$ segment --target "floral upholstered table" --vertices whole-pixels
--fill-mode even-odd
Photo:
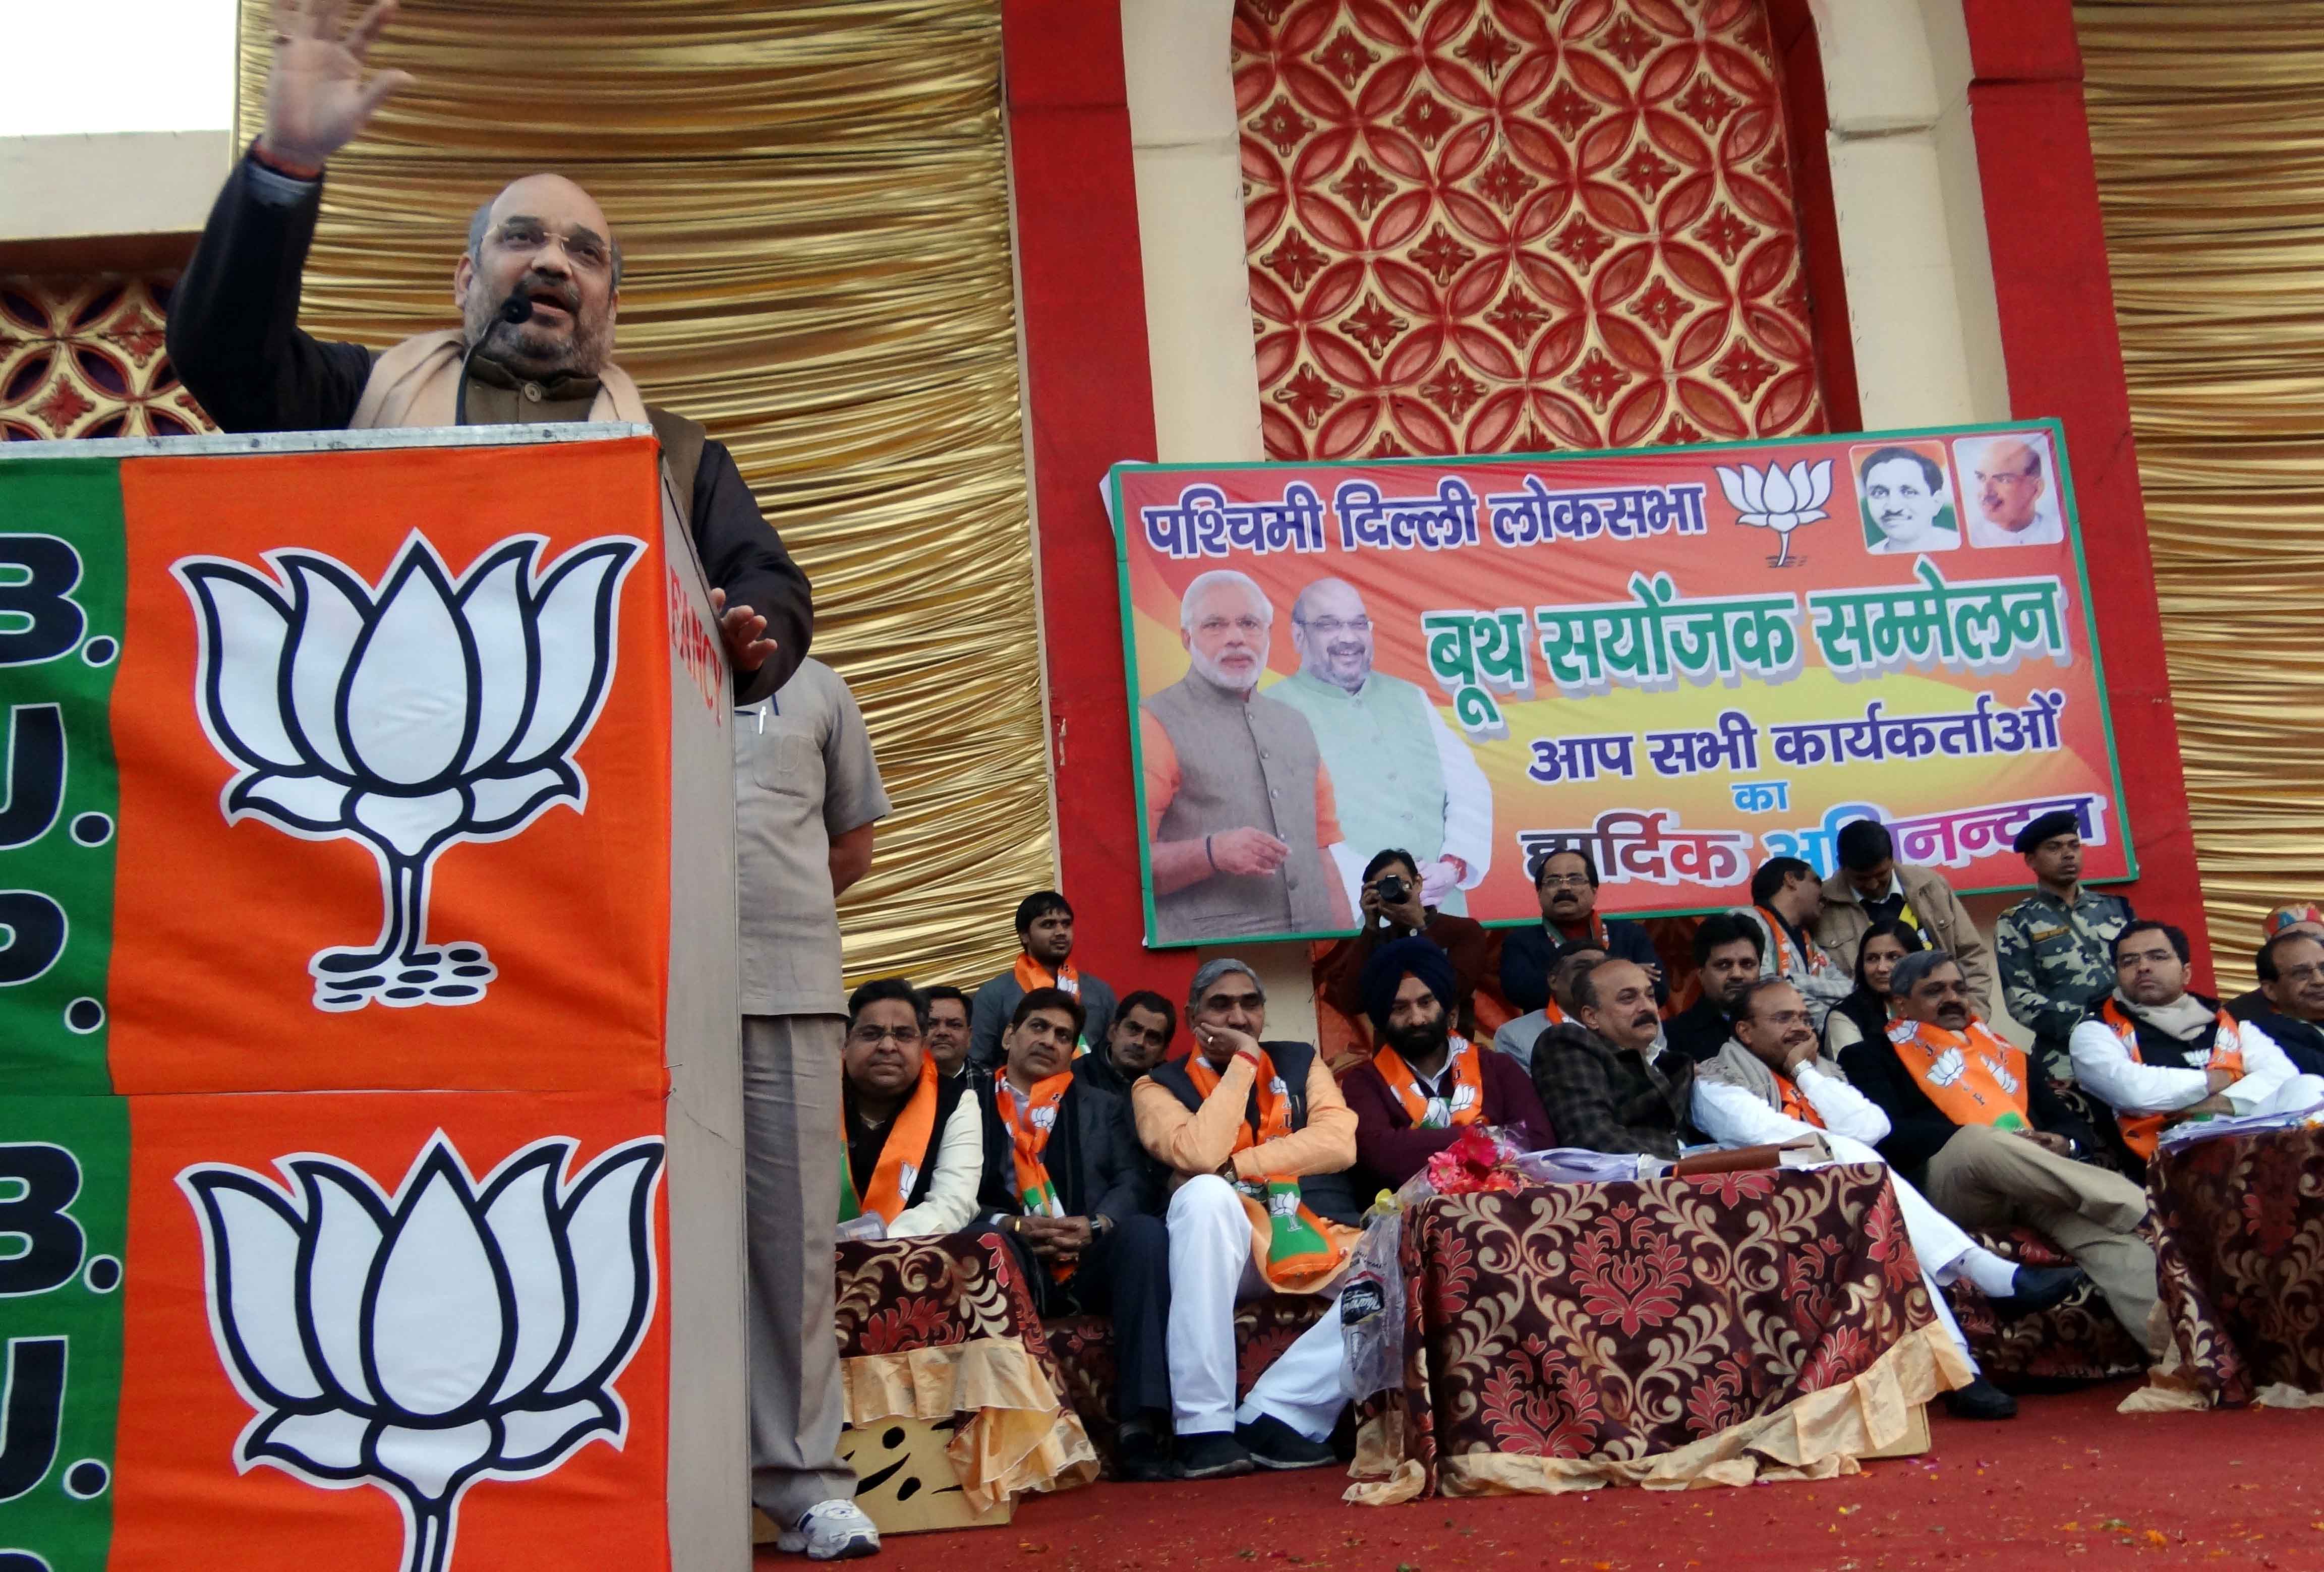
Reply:
[[[1406,1211],[1400,1248],[1406,1301],[1403,1387],[1371,1407],[1349,1499],[1380,1505],[1422,1494],[1569,1491],[1619,1483],[1673,1489],[1855,1472],[1857,1458],[1897,1443],[1919,1407],[1970,1373],[1934,1315],[1884,1168],[1833,1166],[1605,1184],[1532,1184],[1516,1191],[1436,1197]]]

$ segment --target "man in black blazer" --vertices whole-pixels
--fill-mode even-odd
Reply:
[[[1167,1341],[1169,1299],[1167,1233],[1157,1210],[1159,1175],[1137,1138],[1125,1098],[1071,1069],[1084,1020],[1079,1000],[1057,988],[1038,988],[1022,996],[1001,1040],[1006,1059],[996,1073],[973,1072],[984,1122],[984,1173],[979,1205],[1011,1245],[1043,1316],[1102,1312],[1111,1317],[1117,1370],[1117,1475],[1130,1481],[1172,1477],[1160,1445],[1171,1410]]]

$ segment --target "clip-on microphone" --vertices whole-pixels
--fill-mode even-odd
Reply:
[[[456,425],[466,425],[466,407],[472,362],[490,331],[490,328],[467,351],[461,363],[459,383],[456,398]],[[534,312],[530,299],[521,292],[511,294],[495,314],[495,321],[513,327],[527,322]]]

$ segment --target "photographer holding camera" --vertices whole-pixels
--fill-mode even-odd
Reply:
[[[1413,853],[1391,847],[1376,853],[1363,869],[1360,892],[1360,930],[1354,938],[1341,941],[1316,964],[1315,976],[1321,996],[1352,1022],[1365,1019],[1360,977],[1374,950],[1397,939],[1416,935],[1435,943],[1451,959],[1455,983],[1454,1031],[1464,1038],[1474,1031],[1473,992],[1487,974],[1489,954],[1488,932],[1479,922],[1423,904],[1422,879]]]

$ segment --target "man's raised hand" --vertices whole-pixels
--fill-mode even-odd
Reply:
[[[274,162],[318,171],[331,155],[358,134],[384,100],[412,79],[407,71],[386,70],[364,78],[366,53],[397,10],[396,0],[376,0],[350,24],[341,27],[346,0],[278,0],[276,52],[269,80],[264,148]]]

